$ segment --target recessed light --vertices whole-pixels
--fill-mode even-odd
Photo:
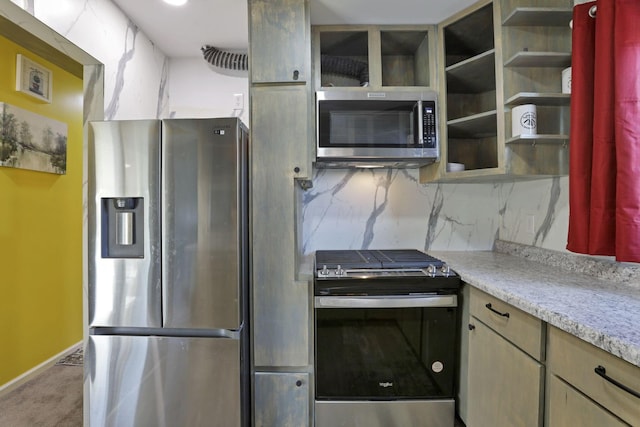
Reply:
[[[162,0],[166,3],[175,6],[181,6],[186,4],[188,0]]]

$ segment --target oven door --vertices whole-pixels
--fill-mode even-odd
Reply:
[[[457,295],[411,295],[405,296],[315,296],[315,372],[316,400],[347,401],[378,401],[452,399],[454,395],[455,364],[457,344]]]

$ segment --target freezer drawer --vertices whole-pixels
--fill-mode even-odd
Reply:
[[[91,335],[87,347],[85,380],[89,395],[90,415],[90,427],[155,427],[186,426],[229,427],[241,425],[240,340],[224,338],[201,338]]]

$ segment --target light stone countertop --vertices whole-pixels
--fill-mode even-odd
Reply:
[[[609,260],[558,252],[505,242],[497,242],[494,251],[475,251],[465,252],[429,251],[430,254],[446,262],[457,272],[465,282],[498,298],[552,325],[570,333],[635,365],[640,367],[640,266],[614,262]]]

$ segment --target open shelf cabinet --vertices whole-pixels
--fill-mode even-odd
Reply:
[[[568,152],[570,95],[561,92],[561,71],[571,65],[571,32],[569,25],[572,15],[572,0],[497,0],[493,1],[480,1],[438,25],[440,42],[438,55],[441,99],[441,111],[446,111],[446,119],[441,127],[441,162],[421,168],[421,181],[481,181],[489,179],[535,178],[568,174]],[[511,108],[524,104],[535,104],[537,111],[537,136],[512,135],[511,122]],[[466,169],[461,172],[447,172],[446,163],[463,163]]]

